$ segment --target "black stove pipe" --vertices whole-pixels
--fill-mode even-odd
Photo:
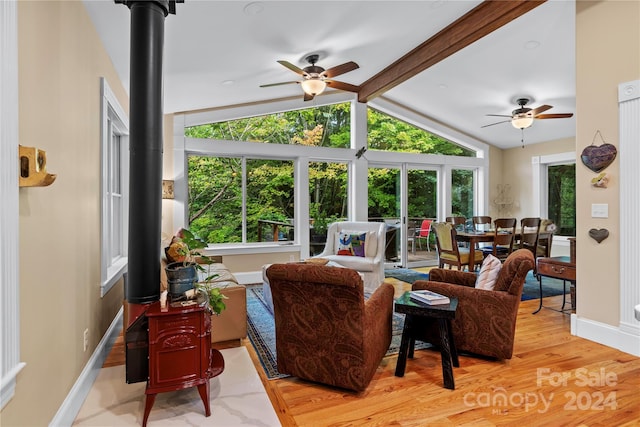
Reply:
[[[128,245],[128,278],[126,282],[125,297],[130,304],[148,304],[160,299],[160,265],[162,189],[163,124],[162,83],[164,31],[164,20],[169,12],[175,13],[175,0],[154,1],[114,0],[128,6],[131,13],[130,72],[130,136],[129,234]]]

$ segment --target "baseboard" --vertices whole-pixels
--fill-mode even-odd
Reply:
[[[90,358],[73,386],[54,417],[49,424],[50,427],[67,426],[72,425],[105,361],[122,328],[123,308],[121,308],[115,317]]]
[[[605,345],[635,356],[640,357],[640,335],[632,333],[610,325],[579,317],[574,314],[572,316],[572,334],[591,341]]]

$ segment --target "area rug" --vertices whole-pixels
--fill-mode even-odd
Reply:
[[[275,379],[288,377],[289,375],[279,373],[277,369],[275,327],[273,315],[268,309],[263,297],[262,289],[262,285],[247,285],[247,302],[248,336],[259,358],[268,379]],[[398,354],[401,341],[402,330],[404,325],[404,314],[394,313],[393,318],[392,337],[392,341],[386,355]],[[430,347],[429,343],[424,343],[417,341],[414,348],[418,349]]]
[[[397,279],[407,283],[413,284],[417,280],[429,280],[429,274],[406,268],[385,269],[385,277],[389,277]],[[563,281],[561,280],[546,277],[542,277],[542,297],[561,295],[569,292],[569,283],[566,284],[566,292],[563,286]],[[540,298],[540,291],[538,279],[530,271],[527,275],[521,299],[522,301]]]
[[[428,273],[425,273],[410,269],[406,268],[394,268],[384,270],[385,278],[394,278],[402,281],[408,283],[412,284],[418,280],[428,280],[429,276]]]
[[[542,277],[542,297],[561,295],[564,293],[569,293],[570,289],[570,283],[566,282],[566,291],[563,287],[563,282],[562,280],[546,277]],[[521,299],[522,301],[540,298],[540,287],[538,279],[534,276],[531,270],[527,275]]]

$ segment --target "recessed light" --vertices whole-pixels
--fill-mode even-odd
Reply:
[[[254,16],[259,14],[263,12],[264,8],[263,4],[260,2],[253,2],[246,5],[243,10],[246,15],[250,16]]]
[[[530,50],[535,49],[539,47],[541,43],[539,41],[533,40],[529,40],[531,41],[527,41],[524,45],[524,48]]]
[[[224,82],[223,80],[221,84],[227,86],[233,85],[236,82],[233,80],[225,80]]]

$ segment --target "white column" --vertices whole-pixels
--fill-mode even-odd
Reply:
[[[19,238],[18,143],[18,67],[17,44],[17,5],[14,0],[0,2],[0,81],[0,237],[0,311],[0,356],[1,364],[0,409],[4,407],[13,396],[15,392],[16,376],[26,363],[20,363],[19,286]]]
[[[359,158],[354,158],[352,164],[350,176],[349,197],[349,219],[355,221],[368,221],[368,162],[365,157],[366,152]],[[351,102],[351,148],[355,150],[367,149],[367,104],[354,101]]]
[[[638,197],[638,182],[640,182],[640,123],[640,80],[620,84],[618,89],[619,105],[620,137],[618,158],[620,162],[620,330],[640,337],[640,322],[634,318],[634,306],[640,303],[640,276],[638,276],[637,265],[640,258],[640,224],[638,220],[640,216],[640,197]]]

